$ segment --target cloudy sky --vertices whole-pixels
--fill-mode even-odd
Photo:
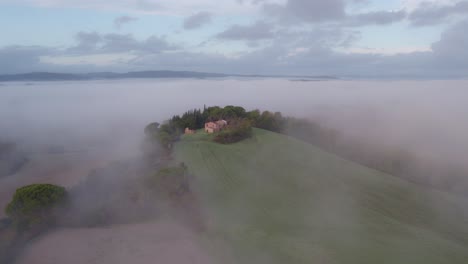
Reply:
[[[0,0],[0,74],[39,71],[74,72],[158,70],[164,69],[253,74],[264,74],[331,75],[361,77],[393,77],[456,78],[468,76],[468,0],[232,0],[9,0]]]

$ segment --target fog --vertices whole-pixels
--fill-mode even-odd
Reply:
[[[425,156],[448,158],[452,161],[463,162],[468,149],[468,140],[463,140],[468,130],[468,123],[463,119],[468,110],[465,101],[468,92],[465,88],[468,81],[348,81],[294,82],[278,79],[258,80],[133,80],[78,82],[18,83],[5,83],[0,89],[0,132],[2,137],[23,143],[26,147],[46,145],[64,146],[70,151],[112,150],[113,155],[130,156],[138,151],[137,143],[142,135],[142,128],[149,122],[160,121],[191,108],[201,108],[205,105],[241,105],[248,109],[280,111],[287,115],[308,118],[337,129],[345,135],[360,137],[383,144],[404,146]]]
[[[468,131],[468,122],[465,117],[468,112],[466,102],[468,81],[344,81],[296,82],[280,79],[223,79],[219,80],[134,80],[67,82],[5,83],[0,87],[0,140],[15,142],[34,159],[17,176],[0,179],[0,207],[6,203],[4,193],[10,194],[13,187],[31,182],[51,181],[68,186],[76,184],[85,172],[111,161],[124,159],[138,155],[145,125],[154,121],[162,121],[189,109],[215,105],[240,105],[248,109],[279,111],[286,115],[311,119],[325,126],[337,129],[344,138],[352,137],[374,146],[382,146],[409,151],[427,159],[453,164],[463,165],[468,149],[468,140],[464,140]],[[55,169],[40,167],[47,155],[54,157]],[[55,155],[51,148],[65,151],[66,155]]]
[[[378,151],[386,149],[411,153],[418,160],[418,164],[432,163],[441,164],[432,177],[444,178],[445,168],[458,167],[468,170],[464,165],[468,151],[468,126],[467,115],[468,81],[355,81],[349,80],[306,82],[291,81],[284,79],[221,79],[217,80],[127,80],[105,81],[19,83],[5,83],[0,86],[0,141],[15,142],[28,158],[28,163],[16,174],[0,178],[0,208],[4,208],[15,189],[26,184],[45,182],[59,184],[70,188],[82,184],[93,169],[106,167],[110,162],[140,158],[144,127],[151,122],[164,120],[190,109],[216,105],[240,105],[249,110],[254,109],[280,111],[283,115],[309,119],[339,132],[341,141],[353,140]],[[74,246],[69,248],[58,259],[52,260],[45,258],[43,263],[117,263],[145,263],[156,254],[165,254],[166,263],[176,263],[187,262],[188,256],[195,256],[195,263],[206,263],[210,261],[205,248],[200,247],[194,232],[184,224],[177,224],[163,221],[159,223],[135,223],[131,225],[118,225],[111,231],[101,227],[90,229],[60,229],[43,238],[27,250],[19,263],[29,263],[45,252],[44,248],[57,247],[69,238],[74,236]],[[169,237],[172,244],[163,245],[162,240],[151,240],[158,236]],[[172,246],[184,248],[179,255],[166,249]],[[138,244],[137,240],[148,247],[131,249],[131,245]],[[67,261],[70,256],[79,256],[72,262]],[[140,259],[130,258],[135,255],[146,256]],[[153,235],[145,234],[149,226]]]

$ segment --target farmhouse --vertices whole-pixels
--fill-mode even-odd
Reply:
[[[211,133],[215,133],[220,131],[225,127],[227,126],[227,121],[223,120],[219,120],[214,122],[209,122],[205,123],[205,132],[211,134]]]
[[[187,127],[186,129],[185,127],[185,134],[189,135],[196,134],[196,130],[192,130]]]

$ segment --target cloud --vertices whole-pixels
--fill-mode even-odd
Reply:
[[[322,24],[329,22],[335,23],[339,26],[350,26],[357,27],[369,25],[385,25],[401,21],[405,19],[407,15],[405,10],[395,11],[375,11],[363,13],[349,13],[346,11],[348,5],[362,4],[367,2],[364,0],[333,0],[329,1],[313,0],[289,0],[284,4],[264,4],[263,7],[265,13],[273,19],[277,19],[282,25],[285,22],[293,23]]]
[[[74,47],[70,48],[69,51],[74,52],[90,52],[95,49],[96,49],[97,45],[103,40],[102,36],[96,32],[78,32],[75,36],[75,40],[79,43]]]
[[[121,17],[117,17],[114,21],[114,27],[117,29],[121,29],[123,25],[133,22],[137,21],[138,19],[138,18],[127,16],[119,16]]]
[[[259,40],[270,39],[274,37],[274,34],[272,25],[261,21],[257,21],[256,23],[249,25],[243,26],[245,25],[234,25],[222,32],[215,36],[220,39],[233,40],[240,40],[255,41]]]
[[[50,49],[36,46],[9,46],[0,49],[0,72],[5,73],[15,73],[27,71],[37,71],[42,70],[41,66],[40,57],[54,52]]]
[[[93,64],[83,65],[67,65],[50,63],[45,60],[46,57],[54,57],[63,55],[64,53],[63,49],[37,46],[9,46],[7,47],[0,48],[0,74],[13,74],[31,72],[91,72],[97,70],[103,70]]]
[[[417,26],[427,26],[434,25],[442,23],[451,18],[457,16],[468,14],[468,1],[461,1],[456,3],[452,4],[441,5],[430,2],[425,2],[423,3],[409,15],[409,19],[412,25]]]
[[[252,11],[258,9],[258,5],[250,1],[246,1],[242,4],[235,0],[176,0],[114,0],[112,1],[106,0],[21,0],[1,0],[1,3],[19,5],[17,4],[39,7],[80,8],[110,11],[128,14],[138,14],[145,13],[184,16],[188,16],[194,13],[204,11],[217,14],[245,14],[252,13]]]
[[[136,39],[130,34],[101,34],[94,32],[80,32],[76,34],[77,45],[66,50],[68,54],[95,54],[118,53],[120,52],[125,53],[135,52],[133,53],[156,53],[179,49],[176,45],[168,43],[164,38],[153,35],[144,40],[140,41]]]
[[[354,15],[350,15],[347,20],[346,25],[353,26],[378,25],[383,25],[390,24],[404,20],[407,16],[406,12],[402,10],[398,11],[378,11],[365,13]]]
[[[128,34],[107,34],[102,36],[102,46],[98,47],[97,50],[98,53],[109,53],[126,52],[130,52],[139,50],[145,46],[143,42],[141,43],[135,39],[132,35]]]
[[[343,19],[346,16],[345,11],[345,2],[342,0],[329,0],[325,1],[319,0],[289,0],[284,4],[265,4],[264,7],[265,12],[271,16],[278,17],[291,21],[319,22],[337,20]]]
[[[166,69],[251,74],[281,74],[310,75],[323,74],[356,77],[398,77],[437,78],[468,77],[468,38],[465,32],[468,27],[468,20],[460,22],[444,31],[439,40],[433,44],[431,50],[408,52],[404,54],[388,55],[353,52],[354,42],[361,36],[359,31],[340,26],[300,27],[290,30],[261,21],[248,25],[235,25],[217,35],[219,39],[253,42],[263,40],[270,40],[251,49],[233,55],[211,51],[195,51],[175,43],[169,43],[164,37],[154,36],[139,40],[128,34],[102,34],[95,32],[80,32],[76,34],[76,45],[70,48],[25,47],[13,46],[0,48],[0,73],[35,71],[109,71],[114,70],[125,71]],[[105,59],[105,63],[85,63],[92,60]],[[81,60],[85,62],[72,64]],[[44,61],[44,57],[50,58]]]
[[[162,11],[166,9],[166,7],[164,4],[149,0],[136,0],[134,5],[131,4],[129,5],[130,9],[143,10],[148,12],[155,11]],[[117,3],[118,5],[118,0]]]
[[[441,39],[432,45],[432,49],[439,60],[443,62],[446,67],[448,66],[466,68],[468,67],[468,34],[465,33],[468,28],[468,20],[464,20],[456,24],[450,28],[445,31],[442,35]]]
[[[189,30],[197,29],[211,22],[212,18],[212,14],[208,12],[200,12],[190,16],[185,19],[183,25],[184,29]]]
[[[442,34],[441,39],[432,45],[432,50],[418,51],[391,55],[373,54],[361,54],[349,52],[338,51],[339,46],[348,46],[359,37],[359,32],[337,29],[290,32],[281,34],[276,32],[275,38],[271,46],[244,54],[229,63],[237,66],[237,70],[250,73],[301,74],[305,75],[324,74],[355,77],[396,78],[451,78],[468,77],[468,36],[462,33],[468,28],[468,19],[448,29]]]

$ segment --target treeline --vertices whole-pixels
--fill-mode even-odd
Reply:
[[[162,124],[156,122],[148,125],[145,129],[145,133],[149,138],[157,140],[161,145],[167,149],[171,148],[173,143],[179,140],[185,129],[188,128],[193,130],[202,129],[206,122],[215,121],[222,119],[226,120],[230,123],[225,130],[216,136],[215,141],[221,143],[232,143],[251,136],[251,128],[255,127],[276,132],[282,132],[286,120],[280,112],[261,111],[259,110],[247,111],[242,107],[229,105],[225,107],[214,106],[210,107],[204,107],[203,110],[197,109],[191,110],[186,112],[181,115],[176,115]]]

